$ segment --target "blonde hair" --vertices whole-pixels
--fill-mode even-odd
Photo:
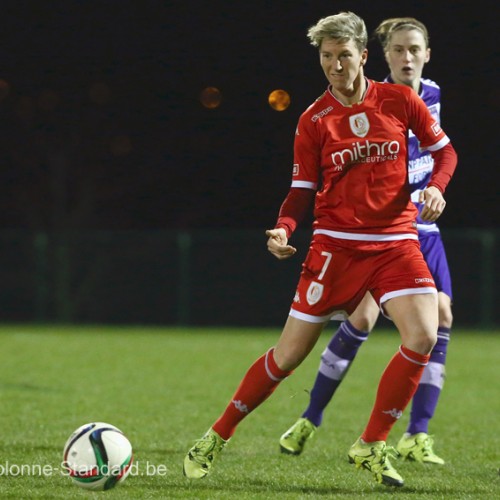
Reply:
[[[362,18],[351,12],[341,12],[338,14],[329,16],[321,19],[313,26],[309,28],[307,35],[312,45],[319,48],[324,39],[333,39],[345,42],[351,40],[355,43],[360,52],[366,48],[368,40],[368,36],[366,26]]]
[[[417,30],[422,33],[425,43],[425,49],[429,48],[429,36],[427,28],[423,23],[412,17],[401,17],[397,18],[393,18],[387,19],[381,22],[374,32],[374,36],[378,39],[381,44],[384,51],[387,51],[392,38],[393,34],[401,30]]]

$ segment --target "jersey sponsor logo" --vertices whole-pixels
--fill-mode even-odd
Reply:
[[[382,413],[387,414],[391,416],[397,420],[398,419],[403,415],[403,413],[402,411],[395,408],[391,409],[393,410],[383,411],[382,412]]]
[[[352,132],[359,137],[365,137],[370,129],[370,124],[367,117],[366,113],[362,112],[355,115],[350,116],[349,121]]]
[[[299,174],[299,164],[293,164],[293,170],[292,175],[294,176],[298,176]]]
[[[337,167],[356,162],[371,162],[391,160],[395,160],[400,150],[400,145],[398,141],[388,141],[381,143],[372,143],[368,140],[361,142],[352,142],[352,148],[346,148],[340,151],[331,154],[332,161],[334,166]],[[336,168],[336,170],[342,170],[342,168]]]
[[[321,298],[323,294],[324,288],[325,287],[321,284],[316,282],[312,282],[309,286],[308,290],[307,291],[306,297],[308,304],[312,306],[313,305],[320,301]]]
[[[332,108],[334,107],[330,106],[328,107],[316,114],[311,117],[311,121],[314,122],[325,116],[331,111],[334,109]]]

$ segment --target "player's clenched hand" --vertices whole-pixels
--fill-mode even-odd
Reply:
[[[434,186],[431,186],[420,192],[420,203],[424,203],[420,216],[424,221],[433,222],[437,220],[444,210],[446,203],[441,192]]]
[[[269,230],[266,231],[266,236],[268,236],[267,247],[269,251],[276,257],[281,260],[293,256],[296,252],[295,248],[287,244],[288,242],[285,229],[281,228]]]

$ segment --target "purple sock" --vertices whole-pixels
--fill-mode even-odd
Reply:
[[[448,344],[450,336],[450,328],[439,327],[438,332],[438,340],[432,351],[429,363],[425,369],[416,392],[413,398],[409,424],[407,430],[408,434],[428,433],[429,420],[433,417],[444,382],[445,364]]]
[[[347,320],[342,323],[325,350],[322,355],[320,365],[315,382],[310,394],[310,402],[302,417],[309,419],[315,426],[320,426],[322,421],[323,412],[330,401],[352,362],[361,344],[367,339],[368,333],[359,331]]]

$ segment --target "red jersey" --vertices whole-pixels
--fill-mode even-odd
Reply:
[[[293,174],[291,187],[317,190],[314,213],[315,219],[314,225],[315,233],[326,234],[335,238],[370,241],[379,241],[417,238],[416,223],[417,211],[410,198],[411,190],[408,181],[407,139],[409,128],[418,137],[421,149],[436,151],[448,144],[449,140],[420,97],[410,87],[367,80],[367,91],[362,102],[349,106],[342,105],[328,90],[300,116],[295,137]]]

